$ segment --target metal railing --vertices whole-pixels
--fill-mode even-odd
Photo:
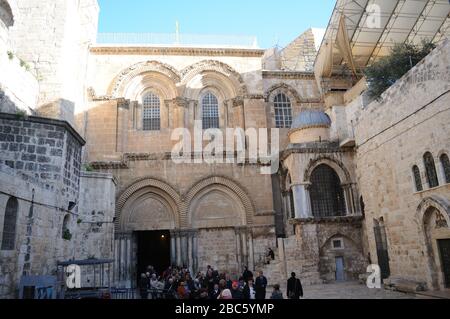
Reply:
[[[134,45],[150,45],[163,46],[186,47],[209,47],[232,48],[246,48],[257,49],[259,48],[256,36],[234,35],[218,35],[196,34],[159,33],[99,33],[97,36],[97,44]]]

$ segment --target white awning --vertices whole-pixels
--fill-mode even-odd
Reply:
[[[315,63],[315,72],[318,78],[328,77],[330,73],[325,66],[333,60],[332,74],[352,73],[352,66],[348,64],[352,61],[357,71],[360,72],[375,59],[389,54],[390,50],[395,44],[408,42],[417,44],[426,39],[431,40],[436,43],[442,43],[450,34],[450,4],[449,0],[337,0],[336,4]],[[345,25],[349,42],[348,46],[341,43],[344,36],[339,31],[339,27],[342,27],[341,16],[345,21]],[[348,56],[348,47],[351,47],[351,57]]]

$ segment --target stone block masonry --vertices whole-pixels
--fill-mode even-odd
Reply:
[[[75,201],[78,196],[80,180],[81,158],[81,149],[85,142],[66,122],[34,117],[24,118],[8,114],[0,113],[0,163],[15,170],[17,176],[26,181],[58,194],[68,201]]]

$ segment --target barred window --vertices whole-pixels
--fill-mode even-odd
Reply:
[[[18,209],[18,200],[12,196],[8,201],[6,207],[4,219],[3,232],[2,238],[1,249],[2,250],[10,251],[15,249],[15,245],[16,229]]]
[[[325,217],[346,216],[346,208],[344,194],[339,177],[333,169],[327,165],[323,164],[315,169],[311,175],[311,187],[310,192],[311,204],[314,217]]]
[[[421,192],[419,191],[423,191],[422,179],[421,178],[420,171],[418,167],[419,166],[413,166],[412,172],[413,171],[414,180],[416,188],[416,191]]]
[[[292,108],[290,99],[285,94],[281,93],[277,95],[276,95],[274,99],[275,118],[276,124],[276,128],[291,128],[292,124]]]
[[[440,159],[442,166],[445,178],[445,182],[448,183],[450,183],[450,162],[449,158],[447,154],[442,154],[444,155],[441,155]]]
[[[160,108],[160,98],[156,95],[152,93],[149,93],[144,96],[143,101],[143,131],[159,131],[161,127]]]
[[[435,162],[433,156],[430,152],[426,152],[424,156],[424,162],[428,184],[430,188],[438,187],[439,183],[436,169]]]
[[[212,93],[208,92],[202,99],[202,126],[204,130],[211,129],[216,129],[220,128],[219,121],[219,108],[218,99]]]

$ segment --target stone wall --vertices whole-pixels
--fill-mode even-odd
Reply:
[[[37,184],[55,193],[61,201],[66,201],[68,206],[68,201],[77,201],[79,189],[79,176],[81,168],[81,149],[85,142],[67,123],[35,117],[23,117],[2,113],[0,117],[0,126],[2,130],[0,136],[0,150],[1,158],[0,163],[14,169],[20,179]]]
[[[104,258],[112,258],[113,222],[115,210],[115,185],[111,175],[81,173],[81,148],[85,141],[65,122],[34,117],[25,118],[2,113],[0,117],[0,237],[3,241],[3,227],[7,202],[12,196],[18,200],[18,207],[14,245],[14,249],[0,251],[0,298],[17,297],[18,284],[22,275],[56,275],[57,262],[72,259],[85,259],[89,257]],[[62,233],[64,225],[72,235],[70,239]],[[70,201],[76,204],[72,211],[68,211]]]
[[[89,45],[95,41],[97,31],[98,5],[96,0],[65,1],[17,0],[17,6],[15,23],[10,31],[11,51],[28,64],[39,80],[39,95],[38,106],[47,106],[41,115],[67,120],[73,123],[73,109],[84,107],[86,94],[85,80]],[[50,111],[48,105],[52,105]]]
[[[443,177],[443,169],[439,159],[440,154],[450,153],[449,125],[450,113],[448,107],[450,82],[449,73],[449,55],[450,46],[448,41],[438,48],[383,94],[381,101],[367,105],[358,98],[349,105],[347,118],[355,120],[355,131],[357,148],[357,175],[365,205],[369,247],[374,261],[377,255],[373,229],[375,220],[383,219],[386,228],[390,260],[391,276],[419,282],[427,282],[429,288],[433,288],[430,275],[422,218],[418,212],[419,206],[426,198],[433,198],[439,202],[448,203],[450,199],[450,189]],[[430,189],[426,181],[423,156],[427,152],[431,152],[434,158],[439,178],[439,187]],[[414,164],[419,167],[424,188],[422,192],[416,192],[412,171]],[[442,212],[445,217],[450,212]]]

